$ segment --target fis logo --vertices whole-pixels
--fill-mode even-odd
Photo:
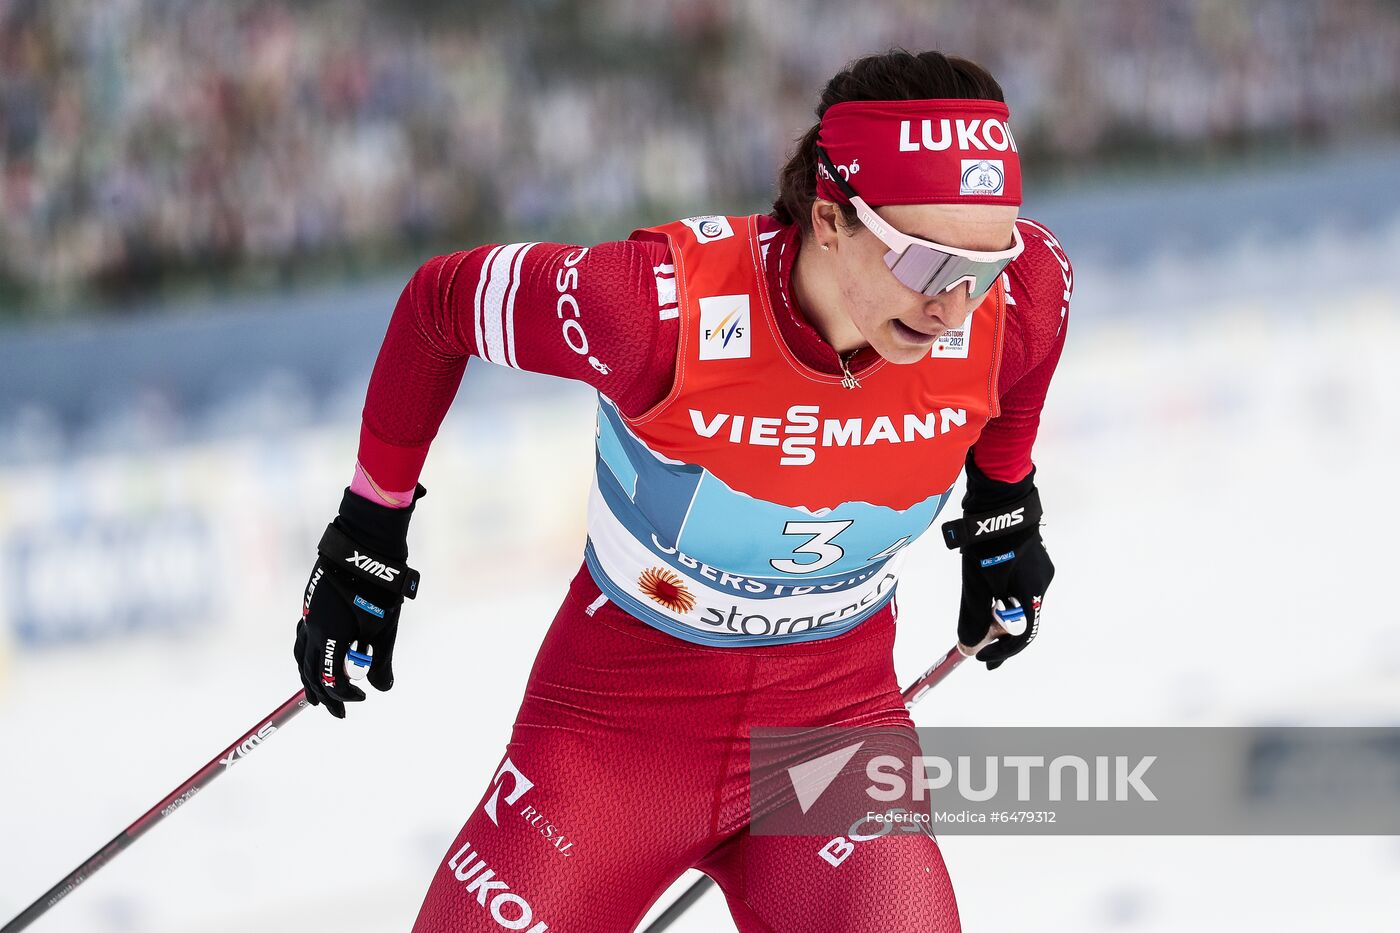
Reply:
[[[363,571],[379,578],[387,582],[394,582],[399,570],[388,566],[381,562],[355,551],[346,561],[353,564]]]
[[[277,730],[270,721],[262,726],[253,734],[244,739],[240,744],[230,749],[227,756],[219,759],[220,763],[224,765],[226,769],[249,754]]]
[[[751,355],[749,295],[722,295],[701,298],[699,302],[700,310],[699,359],[747,359]]]
[[[1013,527],[1022,523],[1024,519],[1024,506],[1015,510],[977,521],[974,537]]]

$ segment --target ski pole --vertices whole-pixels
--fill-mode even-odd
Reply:
[[[300,690],[204,766],[55,885],[0,929],[0,933],[16,933],[25,929],[158,823],[175,812],[216,778],[249,755],[273,734],[309,705],[304,690]],[[352,649],[347,656],[347,668],[352,679],[358,679],[366,673],[370,657]]]
[[[997,638],[1011,633],[1002,624],[994,622],[984,640],[975,647],[967,648],[957,642],[942,658],[901,691],[906,708],[912,708],[934,687],[941,682],[966,659]],[[715,882],[707,875],[702,875],[646,927],[641,933],[660,933],[670,927],[686,910],[703,896]],[[1001,622],[1013,626],[1018,622],[1024,622],[1024,612],[1019,608],[1013,607],[1006,610],[996,610]]]

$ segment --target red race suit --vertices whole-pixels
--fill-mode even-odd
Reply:
[[[675,877],[695,866],[719,882],[740,931],[959,930],[951,883],[932,835],[766,836],[748,833],[748,733],[755,726],[869,726],[913,733],[893,672],[894,585],[905,545],[934,522],[969,451],[988,476],[1011,483],[1026,476],[1046,391],[1063,345],[1074,276],[1064,251],[1048,229],[1018,220],[1026,247],[963,327],[940,338],[925,361],[898,367],[863,349],[847,362],[860,387],[843,387],[840,360],[805,319],[789,285],[801,238],[798,229],[758,216],[690,218],[589,248],[543,243],[486,246],[433,259],[414,274],[396,308],[370,382],[353,490],[384,504],[406,504],[469,358],[588,382],[599,391],[598,458],[584,561],[536,659],[506,753],[433,879],[415,931],[568,930],[578,933],[630,930]]]

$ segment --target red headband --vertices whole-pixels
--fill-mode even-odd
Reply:
[[[870,205],[940,203],[1021,205],[1021,176],[1017,148],[1007,121],[1010,112],[1004,103],[990,100],[958,99],[867,101],[841,102],[828,108],[822,118],[818,142],[849,186]],[[818,160],[816,193],[819,198],[845,204],[849,199]]]

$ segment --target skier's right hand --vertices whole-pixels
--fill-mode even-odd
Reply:
[[[308,702],[324,706],[336,718],[345,718],[345,703],[362,701],[366,694],[352,683],[344,671],[347,653],[352,647],[372,658],[367,679],[376,689],[387,692],[393,685],[392,656],[403,599],[416,597],[420,575],[407,566],[407,530],[416,501],[427,492],[420,484],[416,489],[414,503],[400,510],[378,505],[346,489],[336,521],[329,525],[318,546],[319,555],[305,591],[302,617],[297,626],[294,653]]]

